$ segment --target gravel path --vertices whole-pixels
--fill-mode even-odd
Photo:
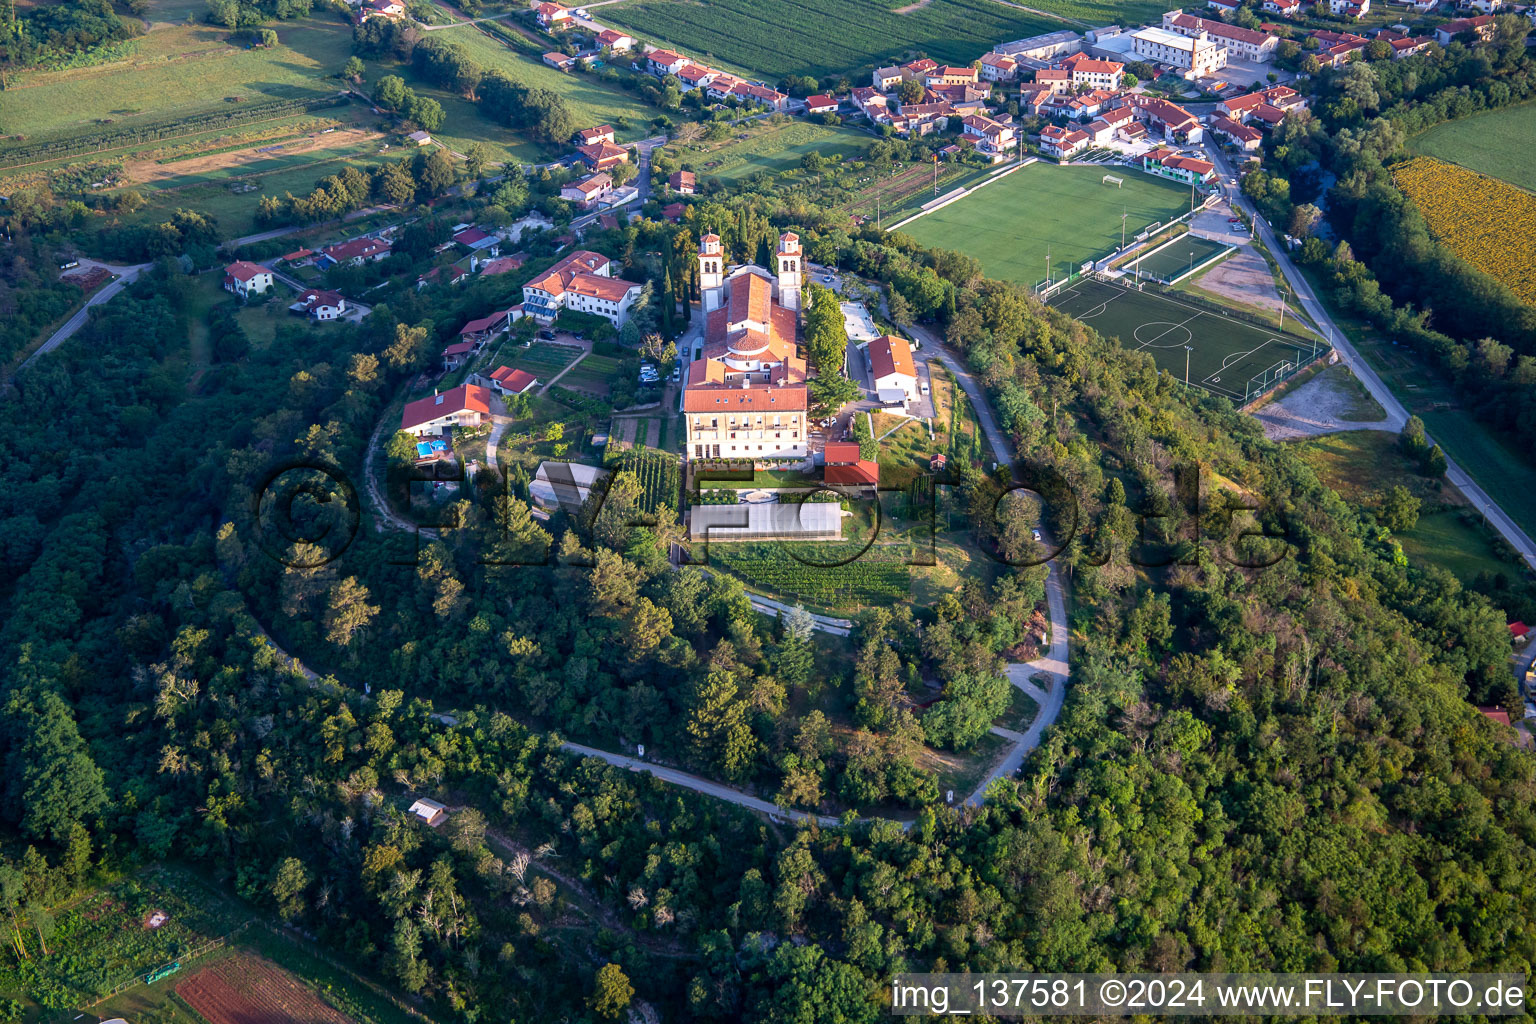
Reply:
[[[1405,421],[1400,418],[1389,417],[1372,421],[1346,418],[1358,410],[1363,401],[1360,395],[1353,393],[1353,381],[1336,376],[1340,371],[1347,373],[1347,368],[1336,365],[1323,371],[1288,394],[1266,404],[1255,411],[1254,416],[1263,426],[1266,436],[1273,440],[1289,440],[1336,432],[1366,429],[1393,432],[1400,431]]]

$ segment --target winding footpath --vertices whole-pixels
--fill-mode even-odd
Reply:
[[[1241,207],[1248,216],[1313,322],[1327,331],[1331,342],[1341,359],[1387,412],[1389,421],[1402,426],[1408,419],[1408,411],[1332,319],[1269,226],[1248,199],[1230,188],[1233,203]],[[1536,569],[1536,544],[1447,453],[1446,476],[1485,517],[1488,522],[1520,555],[1531,568]],[[1225,154],[1209,140],[1204,148],[1224,180],[1235,176]]]

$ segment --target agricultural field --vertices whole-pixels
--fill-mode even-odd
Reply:
[[[1060,166],[1038,162],[1015,171],[957,201],[918,218],[898,229],[923,245],[961,251],[979,259],[987,276],[1032,286],[1045,279],[1048,259],[1052,279],[1061,279],[1087,261],[1103,257],[1121,244],[1123,215],[1127,238],[1155,222],[1165,222],[1189,209],[1189,189],[1150,175],[1122,169],[1123,187],[1103,183],[1104,168],[1092,166]]]
[[[522,369],[534,375],[542,384],[546,384],[581,354],[581,349],[576,346],[555,344],[543,342],[536,342],[526,350],[513,347],[507,348],[498,353],[498,358],[491,361],[498,365],[506,365],[515,369]]]
[[[1532,139],[1536,139],[1536,103],[1527,103],[1439,124],[1408,141],[1408,147],[1412,152],[1462,166],[1536,192],[1536,163],[1533,159]]]
[[[431,33],[437,41],[453,43],[462,47],[468,56],[487,70],[498,70],[514,80],[531,87],[548,89],[561,95],[578,123],[583,126],[610,123],[622,118],[629,126],[615,131],[619,141],[628,141],[646,135],[648,120],[658,112],[639,99],[620,89],[607,86],[594,77],[558,71],[543,64],[536,55],[512,47],[472,26],[460,26]],[[451,113],[447,127],[452,132],[454,125]]]
[[[559,385],[601,397],[606,397],[611,389],[611,381],[620,372],[621,362],[617,357],[598,355],[594,353],[588,355],[560,381]]]
[[[175,993],[210,1024],[247,1024],[258,1021],[268,1024],[351,1024],[350,1019],[322,1000],[311,990],[274,964],[245,953],[222,958],[178,984]]]
[[[22,997],[47,1009],[62,1010],[90,1003],[138,976],[178,960],[243,923],[222,904],[210,907],[201,888],[177,875],[158,871],[120,881],[52,912],[57,927],[49,943],[49,955],[42,956],[34,935],[27,959],[18,963],[10,956],[0,962],[0,997]]]
[[[866,607],[883,606],[910,597],[912,568],[898,561],[879,560],[866,556],[835,565],[858,549],[844,543],[768,542],[760,543],[720,543],[708,545],[709,564],[721,566],[741,578],[746,585],[772,595],[802,601],[813,607],[843,611],[861,610]]]
[[[350,54],[351,31],[347,23],[333,15],[321,14],[301,21],[275,23],[280,43],[271,49],[244,49],[227,43],[229,31],[200,23],[191,25],[160,23],[133,43],[132,53],[122,61],[66,71],[26,73],[16,77],[5,90],[5,130],[31,142],[106,128],[127,129],[213,111],[277,100],[319,98],[339,92],[341,83],[332,78]]]
[[[1392,168],[1395,185],[1417,205],[1433,234],[1463,260],[1506,285],[1526,302],[1536,303],[1536,195],[1508,183],[1431,157],[1416,157]]]
[[[628,0],[602,8],[601,20],[665,42],[711,64],[725,64],[773,79],[792,74],[820,77],[865,70],[919,52],[944,63],[968,64],[999,42],[1029,36],[1063,27],[1063,23],[1019,7],[987,0],[933,0],[927,3],[898,0],[808,0],[791,8],[766,0],[718,0],[706,6],[674,0]],[[1119,8],[1108,20],[1122,22],[1133,14]]]
[[[733,138],[721,143],[684,144],[676,147],[685,165],[701,177],[715,177],[729,183],[758,172],[773,174],[788,170],[798,170],[805,155],[814,151],[827,160],[857,158],[866,151],[871,140],[870,136],[854,129],[824,126],[786,119],[784,123],[774,124],[765,119],[745,127],[746,139]]]
[[[640,507],[647,513],[654,513],[663,504],[677,509],[680,503],[681,483],[681,463],[676,455],[653,450],[638,449],[627,452],[623,457],[618,468],[635,474],[641,485],[643,493]]]

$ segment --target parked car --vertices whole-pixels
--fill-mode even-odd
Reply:
[[[538,337],[545,340],[554,340],[556,336],[552,330],[544,329],[538,330]]]
[[[60,270],[66,270],[78,267],[80,263],[76,260],[69,260],[60,264]]]
[[[824,275],[822,278],[823,283],[829,284],[833,283],[834,278],[830,275]]]
[[[1032,528],[1032,535],[1034,542],[1040,542],[1042,538],[1040,530],[1037,528]]]
[[[920,391],[922,395],[930,395],[930,386],[928,382],[925,381],[920,384]]]

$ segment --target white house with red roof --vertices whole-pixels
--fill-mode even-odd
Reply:
[[[603,316],[620,328],[627,321],[630,309],[642,290],[642,285],[613,276],[612,262],[607,256],[584,250],[579,250],[568,255],[552,267],[523,286],[523,312],[541,322],[549,323],[564,309]]]
[[[458,335],[461,341],[469,342],[477,347],[483,346],[498,334],[507,330],[514,318],[511,310],[494,311],[486,316],[470,320],[461,328]]]
[[[1088,86],[1095,89],[1118,90],[1123,79],[1124,64],[1120,62],[1094,59],[1082,53],[1078,53],[1069,56],[1061,62],[1060,66],[1068,71],[1071,77],[1071,84],[1075,87]]]
[[[407,12],[405,6],[397,0],[366,0],[358,6],[357,21],[362,22],[374,17],[381,17],[391,20],[399,20],[404,18]]]
[[[1471,33],[1481,42],[1492,40],[1495,28],[1493,15],[1486,14],[1475,17],[1454,20],[1436,29],[1435,34],[1436,41],[1443,45],[1448,45],[1463,33]]]
[[[266,267],[247,261],[241,260],[226,266],[223,282],[224,289],[243,298],[248,298],[252,295],[264,293],[273,287],[274,279],[271,271]]]
[[[1193,40],[1207,37],[1226,50],[1228,57],[1257,62],[1265,62],[1271,60],[1279,42],[1278,36],[1211,19],[1185,14],[1181,9],[1164,13],[1162,23],[1162,28]],[[1361,0],[1368,4],[1369,0]]]
[[[1370,0],[1329,0],[1329,12],[1335,16],[1358,20],[1368,13],[1370,8]]]
[[[402,415],[401,430],[419,437],[448,433],[455,427],[471,427],[478,426],[489,419],[491,413],[490,404],[491,392],[483,386],[465,384],[406,404]]]
[[[1259,149],[1262,144],[1263,134],[1256,128],[1238,122],[1226,117],[1215,117],[1209,124],[1210,130],[1215,134],[1226,139],[1243,150],[1251,152]]]
[[[1206,161],[1180,155],[1175,151],[1164,148],[1158,148],[1144,155],[1142,168],[1145,172],[1187,184],[1208,182],[1215,177],[1214,165]]]
[[[1299,15],[1303,6],[1301,0],[1263,0],[1262,10],[1268,13],[1289,17],[1294,17]]]
[[[636,41],[634,37],[622,32],[612,29],[605,29],[597,35],[597,42],[599,46],[617,52],[626,52],[634,48]]]
[[[1060,160],[1068,159],[1087,148],[1090,142],[1090,136],[1081,130],[1053,125],[1048,125],[1042,131],[1040,137],[1040,147],[1042,152]]]
[[[321,251],[322,262],[329,261],[325,266],[346,264],[360,266],[366,262],[373,262],[385,259],[391,254],[391,242],[371,237],[362,237],[325,247]]]
[[[505,366],[500,366],[488,376],[493,389],[504,395],[514,395],[521,394],[538,384],[538,379],[526,371]]]
[[[613,144],[615,140],[615,134],[612,126],[604,124],[579,131],[576,135],[575,142],[576,146],[587,146],[605,143]]]
[[[990,118],[978,115],[964,117],[962,124],[962,137],[972,142],[976,151],[986,156],[994,163],[1005,159],[1014,153],[1018,140],[1016,128],[1010,124],[1005,124]]]
[[[330,321],[340,318],[346,311],[346,302],[339,292],[314,288],[308,288],[298,294],[296,301],[289,306],[290,312],[319,321]]]
[[[822,94],[807,97],[805,101],[807,114],[813,114],[835,113],[839,106],[838,102],[834,97]]]
[[[1019,64],[1013,57],[996,53],[989,53],[981,56],[979,69],[981,80],[993,82],[1011,81],[1016,76]]]
[[[721,73],[708,68],[690,62],[677,72],[676,75],[684,93],[705,88]]]
[[[883,335],[867,343],[866,353],[870,369],[872,383],[877,394],[894,391],[901,392],[904,401],[915,401],[919,396],[917,376],[909,344],[903,339],[895,336]]]
[[[647,69],[653,74],[660,76],[675,74],[689,63],[688,58],[681,54],[667,49],[653,49],[646,54]]]
[[[567,201],[575,203],[585,209],[590,209],[614,191],[611,177],[605,173],[597,173],[579,181],[570,183],[562,187],[560,197]]]
[[[571,11],[562,4],[546,0],[533,5],[537,22],[543,29],[552,29],[569,24],[572,17]]]
[[[878,486],[878,462],[862,458],[861,447],[857,442],[829,442],[823,448],[823,478],[825,483],[833,486],[865,488]]]

